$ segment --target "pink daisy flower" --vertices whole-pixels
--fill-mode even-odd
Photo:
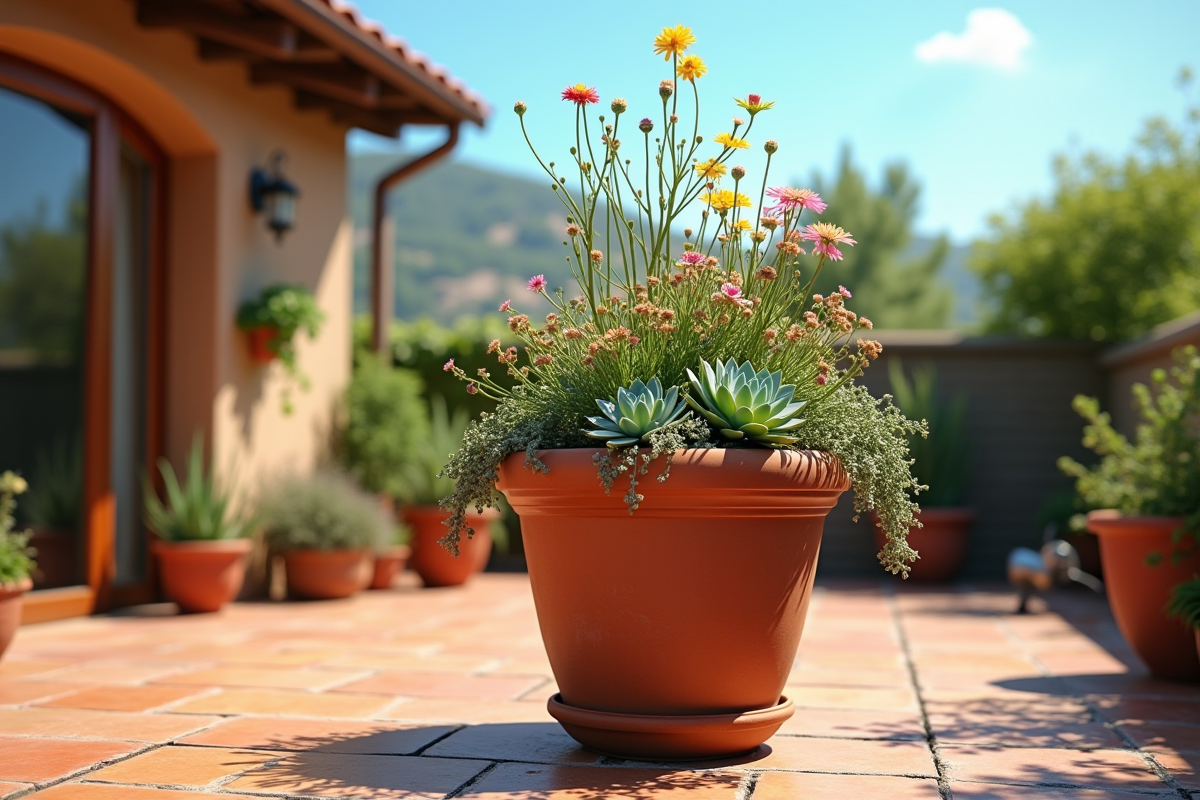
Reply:
[[[732,283],[726,282],[721,284],[720,292],[733,300],[741,297],[742,292],[739,286]]]
[[[564,89],[562,93],[562,99],[574,102],[579,106],[590,104],[596,104],[599,100],[599,96],[597,91],[594,87],[590,88],[583,84],[575,84]]]
[[[839,285],[839,292],[846,298],[851,298],[852,296],[851,292],[847,288],[842,285]]]
[[[695,266],[704,263],[706,259],[705,255],[696,251],[687,251],[681,255],[677,263],[682,266]]]
[[[539,274],[529,279],[527,286],[528,290],[535,293],[539,293],[545,289],[547,282],[544,275]]]
[[[823,213],[826,209],[827,205],[816,192],[806,188],[775,187],[767,189],[766,195],[779,202],[775,205],[764,209],[768,214],[785,214],[795,211],[810,210],[817,214]]]
[[[856,241],[849,234],[840,227],[829,223],[820,222],[808,225],[801,237],[801,239],[815,242],[813,252],[825,255],[834,261],[843,259],[843,255],[836,245],[840,244],[855,245]]]
[[[510,299],[503,302],[499,307],[499,312],[505,312],[510,310],[511,306],[511,299]]]

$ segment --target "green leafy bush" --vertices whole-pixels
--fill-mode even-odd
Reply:
[[[58,438],[48,451],[40,450],[36,456],[31,489],[25,502],[24,515],[30,522],[58,530],[74,531],[79,529],[83,490],[83,456],[81,440],[77,437],[72,441]]]
[[[412,465],[430,436],[430,426],[420,378],[412,371],[394,368],[368,354],[359,361],[345,395],[345,424],[337,443],[338,457],[345,469],[369,492],[403,496],[407,491],[406,480]]]
[[[909,452],[913,460],[912,472],[917,481],[928,482],[928,491],[921,494],[922,504],[932,507],[947,507],[961,504],[965,488],[969,450],[964,438],[967,418],[967,397],[959,392],[945,402],[938,397],[936,369],[931,365],[913,369],[911,381],[906,375],[899,359],[889,363],[889,377],[895,402],[907,418],[924,420],[928,426],[928,435],[911,434],[908,441]]]
[[[445,398],[440,395],[433,395],[428,398],[431,411],[427,435],[417,442],[415,458],[406,466],[404,491],[398,496],[403,502],[415,505],[435,505],[455,488],[453,481],[441,475],[443,469],[455,451],[461,447],[468,422],[467,410],[460,408],[452,412]]]
[[[148,528],[165,541],[198,541],[235,539],[248,535],[247,523],[231,512],[231,495],[217,485],[215,476],[205,473],[203,458],[203,439],[198,434],[193,440],[188,456],[186,477],[181,485],[172,465],[164,458],[158,459],[158,468],[162,478],[167,503],[163,504],[154,488],[148,474],[143,474],[144,518]]]
[[[274,332],[266,346],[280,361],[290,379],[296,382],[303,391],[307,391],[310,384],[308,378],[298,368],[294,340],[296,333],[302,330],[311,338],[315,338],[318,334],[325,317],[311,292],[304,285],[276,284],[263,289],[256,299],[243,303],[238,312],[237,323],[240,329],[270,328]],[[285,413],[292,413],[290,385],[284,391],[283,408]]]
[[[17,583],[27,578],[35,567],[33,557],[37,553],[28,546],[29,534],[24,532],[14,532],[16,502],[15,497],[25,492],[28,487],[24,479],[10,471],[0,474],[0,585]]]
[[[1171,601],[1168,607],[1169,614],[1182,620],[1190,627],[1200,629],[1200,576],[1190,581],[1177,585],[1174,589]]]
[[[334,550],[384,547],[390,542],[394,532],[393,523],[374,497],[360,490],[350,478],[338,472],[323,470],[310,477],[288,479],[277,486],[264,498],[260,508],[264,534],[271,548],[277,551],[296,549]]]

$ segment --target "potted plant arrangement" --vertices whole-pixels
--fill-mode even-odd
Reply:
[[[1168,609],[1170,614],[1183,621],[1186,626],[1192,630],[1198,655],[1200,658],[1200,575],[1187,582],[1178,585],[1174,588],[1171,603]]]
[[[28,546],[29,534],[14,531],[15,520],[16,496],[25,492],[28,487],[25,480],[11,471],[6,471],[0,475],[0,655],[1,657],[11,642],[20,624],[23,594],[32,588],[31,574],[36,566],[32,558],[36,553]]]
[[[246,561],[253,544],[247,537],[249,526],[231,511],[231,496],[216,485],[215,476],[205,473],[203,461],[203,439],[197,434],[189,451],[186,477],[181,484],[172,465],[165,458],[157,460],[167,503],[160,499],[148,475],[143,474],[143,506],[146,525],[158,537],[151,546],[158,563],[160,579],[165,595],[187,613],[215,612],[237,597],[245,580]]]
[[[265,537],[272,551],[283,556],[288,594],[292,598],[313,599],[335,599],[348,597],[367,587],[373,576],[373,551],[389,539],[394,522],[384,514],[375,498],[359,489],[350,478],[326,469],[311,477],[287,479],[265,498],[260,510]]]
[[[707,71],[687,27],[664,29],[653,42],[670,71],[651,90],[645,117],[623,98],[609,99],[610,117],[592,115],[600,93],[583,83],[562,91],[575,116],[577,137],[561,162],[536,155],[568,217],[563,243],[581,293],[554,290],[541,275],[529,279],[528,290],[549,312],[524,313],[508,300],[499,307],[524,348],[493,344],[490,351],[517,385],[507,391],[483,369],[471,373],[447,363],[469,391],[495,398],[497,410],[473,422],[444,472],[456,485],[443,504],[452,514],[444,543],[453,552],[472,534],[467,513],[491,505],[497,487],[521,517],[527,562],[543,640],[560,690],[548,709],[579,742],[603,753],[650,759],[702,758],[748,751],[765,741],[795,710],[782,692],[797,650],[814,574],[824,519],[846,489],[855,488],[855,512],[876,511],[888,540],[879,557],[887,570],[902,573],[916,556],[904,539],[913,523],[915,481],[909,471],[907,436],[923,427],[853,382],[882,347],[856,335],[873,325],[849,309],[850,290],[814,295],[815,277],[835,264],[855,239],[836,225],[813,219],[826,205],[809,189],[772,185],[768,170],[779,143],[759,138],[760,120],[774,104],[753,93],[737,100],[733,125],[716,132],[700,124],[698,87]],[[740,161],[754,140],[766,157],[754,173]],[[524,132],[531,107],[520,101],[514,107]]]
[[[29,522],[30,544],[38,553],[38,569],[33,579],[35,589],[65,587],[79,582],[80,536],[80,512],[83,494],[83,461],[81,440],[75,436],[73,440],[60,438],[48,448],[37,453],[29,492],[22,504],[23,517]]]
[[[374,590],[383,590],[390,589],[399,573],[403,571],[411,554],[411,549],[408,545],[411,535],[407,527],[400,525],[393,525],[393,532],[390,540],[376,548],[374,555],[374,563],[372,577],[367,588]]]
[[[929,429],[928,436],[913,435],[909,437],[909,450],[913,461],[912,470],[917,480],[928,482],[929,490],[921,495],[921,510],[917,518],[920,524],[911,527],[907,541],[921,556],[910,568],[909,577],[917,581],[940,582],[954,580],[966,556],[974,511],[961,505],[965,487],[968,450],[964,441],[967,416],[967,397],[960,392],[946,402],[938,398],[936,369],[931,365],[914,369],[910,381],[905,375],[899,359],[888,364],[891,389],[896,403],[908,418],[925,420]],[[883,532],[877,523],[875,529],[877,546],[882,547],[886,541]]]
[[[1166,613],[1172,587],[1200,572],[1200,443],[1200,383],[1200,355],[1193,346],[1176,349],[1171,370],[1155,370],[1150,386],[1136,384],[1133,388],[1134,401],[1141,418],[1133,442],[1115,430],[1095,398],[1076,396],[1073,407],[1087,422],[1082,443],[1101,457],[1091,468],[1066,457],[1059,460],[1060,469],[1076,479],[1076,489],[1083,503],[1098,510],[1087,514],[1087,526],[1099,539],[1109,602],[1123,636],[1155,676],[1200,681],[1200,663],[1190,631]]]
[[[324,321],[324,315],[311,292],[301,285],[277,284],[263,289],[256,299],[243,303],[238,312],[237,325],[245,332],[253,360],[262,365],[279,358],[289,379],[299,385],[302,391],[307,391],[310,382],[298,367],[294,340],[296,333],[302,330],[311,338],[316,338]],[[285,414],[291,414],[292,408],[290,383],[284,388],[283,409]]]
[[[444,397],[436,395],[430,398],[430,435],[422,440],[406,473],[406,491],[403,495],[402,518],[412,532],[412,550],[411,565],[428,587],[461,586],[474,574],[483,570],[487,563],[493,547],[492,528],[500,524],[500,512],[493,508],[471,511],[466,522],[477,532],[468,539],[460,540],[457,556],[438,544],[447,531],[446,524],[451,514],[437,502],[454,490],[454,482],[439,475],[448,457],[461,446],[469,420],[465,409],[459,409],[451,416]]]

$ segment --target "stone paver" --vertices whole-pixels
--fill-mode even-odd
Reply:
[[[1015,617],[1013,596],[1002,587],[936,589],[892,581],[818,582],[797,662],[785,690],[798,709],[775,737],[754,753],[718,762],[647,764],[606,757],[582,749],[547,715],[545,701],[557,688],[540,641],[527,578],[519,575],[482,575],[462,589],[420,590],[409,577],[395,589],[332,603],[238,603],[220,614],[176,617],[130,613],[24,627],[0,667],[0,796],[54,800],[201,800],[205,798],[317,797],[596,800],[609,797],[774,800],[837,798],[943,798],[947,800],[1200,798],[1200,686],[1151,679],[1122,641],[1102,600],[1083,592],[1064,592],[1036,602],[1037,614]]]

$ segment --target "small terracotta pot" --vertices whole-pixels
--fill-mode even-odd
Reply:
[[[259,326],[245,330],[250,354],[253,361],[259,364],[269,364],[277,357],[270,347],[270,343],[278,332],[277,328],[270,326]]]
[[[23,598],[23,594],[31,590],[33,585],[31,579],[26,578],[14,584],[0,584],[0,656],[1,658],[13,639],[20,624]]]
[[[160,579],[165,595],[185,612],[190,613],[219,611],[224,605],[237,597],[244,582],[246,570],[246,558],[252,549],[252,542],[247,539],[206,541],[154,541],[152,547],[158,561]]]
[[[79,573],[79,536],[75,530],[52,528],[39,525],[31,525],[29,546],[36,550],[37,571],[32,577],[34,589],[56,588],[74,585],[82,582]]]
[[[374,590],[383,590],[391,588],[396,576],[403,570],[411,552],[408,546],[399,545],[375,554],[373,576],[368,588]]]
[[[1168,617],[1166,613],[1173,586],[1191,579],[1200,571],[1200,551],[1175,563],[1171,556],[1173,551],[1172,534],[1185,522],[1181,517],[1122,517],[1116,511],[1093,511],[1087,515],[1087,527],[1099,537],[1108,600],[1117,624],[1125,639],[1154,675],[1170,679],[1200,681],[1200,659],[1192,633],[1181,621]],[[1147,556],[1156,552],[1162,555],[1160,562],[1154,566],[1147,565]]]
[[[970,535],[970,529],[975,517],[974,511],[966,508],[942,508],[930,507],[921,509],[918,517],[923,527],[912,526],[908,534],[909,545],[919,553],[919,559],[910,565],[909,579],[922,582],[950,582],[956,577],[961,568],[966,556]],[[876,547],[880,549],[884,546],[885,538],[877,517],[873,514]]]
[[[647,760],[708,758],[749,751],[770,737],[794,710],[782,692],[796,654],[811,593],[824,519],[850,484],[840,462],[828,453],[747,449],[678,450],[667,481],[654,480],[663,462],[654,462],[642,485],[643,502],[631,516],[619,485],[605,495],[593,464],[594,449],[544,451],[538,455],[550,471],[548,475],[524,469],[525,454],[510,455],[501,465],[497,485],[520,516],[531,585],[546,650],[561,693],[547,707],[571,735],[591,750]]]
[[[291,550],[283,552],[286,575],[287,592],[290,597],[305,599],[338,599],[348,597],[367,587],[373,576],[371,552],[365,548],[347,550],[319,550],[315,549]]]
[[[412,530],[410,566],[422,579],[426,586],[439,587],[463,585],[472,575],[486,568],[492,547],[489,525],[501,515],[494,509],[485,509],[484,514],[472,513],[467,514],[467,523],[476,533],[469,539],[464,535],[459,544],[460,554],[457,558],[438,543],[448,529],[443,523],[449,516],[449,512],[437,506],[410,506],[403,509],[403,520]]]

